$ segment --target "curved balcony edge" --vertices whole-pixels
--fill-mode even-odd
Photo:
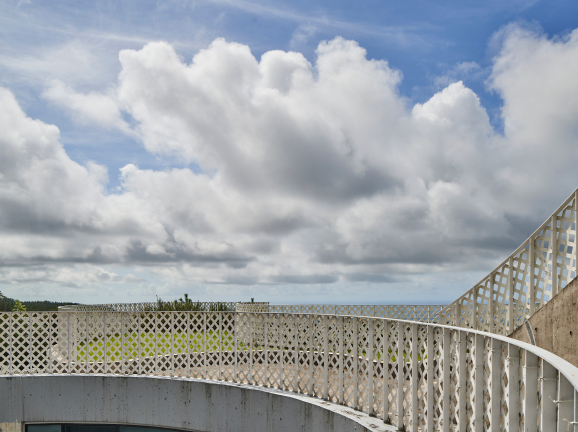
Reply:
[[[287,432],[323,431],[348,432],[385,432],[398,431],[394,426],[387,425],[368,415],[346,407],[301,394],[258,386],[198,379],[140,376],[121,376],[98,374],[83,374],[61,375],[40,374],[0,377],[0,426],[4,432],[22,431],[22,423],[68,423],[117,424],[148,426],[203,432],[252,432],[256,431]]]

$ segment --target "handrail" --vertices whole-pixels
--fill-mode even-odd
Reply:
[[[401,319],[408,319],[426,322],[439,322],[504,335],[510,334],[576,277],[577,248],[578,202],[578,190],[577,188],[535,232],[491,272],[469,290],[449,305],[439,308],[435,305],[421,306],[431,308],[426,311],[418,310],[418,306],[390,305],[373,306],[369,305],[269,305],[265,303],[226,303],[229,309],[248,312],[261,312],[359,314]],[[98,310],[103,311],[141,311],[154,308],[155,303],[139,303],[117,304],[60,306],[59,310],[78,311]],[[210,303],[204,303],[205,309],[210,310]],[[371,307],[375,308],[373,312],[367,312]],[[407,308],[414,308],[413,312]]]
[[[438,322],[439,314],[447,305],[347,305],[325,304],[300,304],[298,305],[292,304],[279,305],[262,302],[264,303],[237,303],[236,308],[236,312],[256,312],[287,313],[328,314],[365,316],[407,320],[423,322]]]
[[[470,430],[512,431],[525,430],[562,431],[575,421],[574,405],[578,400],[578,369],[555,355],[537,347],[495,334],[444,325],[372,317],[313,314],[208,312],[14,312],[0,314],[0,373],[6,375],[50,373],[55,374],[73,374],[146,375],[208,379],[257,385],[305,394],[365,412],[406,431],[445,431]]]
[[[92,304],[88,305],[80,304],[60,306],[58,308],[59,311],[86,311],[123,312],[154,311],[156,306],[158,305],[157,302],[139,302],[137,303],[119,303],[97,304]],[[201,309],[206,311],[217,310],[224,305],[229,310],[234,311],[237,302],[195,302],[193,304]]]

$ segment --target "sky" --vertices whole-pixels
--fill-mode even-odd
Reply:
[[[11,298],[95,303],[151,301],[183,296],[204,301],[268,301],[272,303],[403,304],[446,304],[468,290],[528,237],[578,186],[578,3],[573,1],[330,1],[231,1],[227,0],[159,1],[0,1],[0,291]]]

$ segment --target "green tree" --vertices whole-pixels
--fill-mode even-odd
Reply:
[[[12,310],[15,312],[24,312],[26,311],[26,307],[18,300],[15,300],[15,303]]]

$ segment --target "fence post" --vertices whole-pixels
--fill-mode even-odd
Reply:
[[[137,316],[137,322],[138,344],[138,374],[141,375],[141,366],[142,362],[141,349],[141,326],[140,321],[141,317],[141,313],[139,312]],[[87,316],[87,347],[88,345],[88,314]],[[87,369],[88,367],[88,350],[87,352]]]
[[[525,428],[524,432],[537,431],[538,426],[537,419],[538,400],[537,396],[538,390],[538,357],[533,353],[524,350],[525,363],[523,371],[524,375],[524,384],[525,388],[524,397],[524,405],[523,409],[524,415],[524,422]]]
[[[442,395],[443,399],[442,422],[443,432],[450,432],[450,399],[451,395],[450,391],[451,381],[451,329],[447,328],[443,328],[443,376],[442,380],[443,388],[443,393]]]
[[[490,419],[490,431],[499,430],[500,426],[501,396],[501,381],[502,377],[501,372],[501,362],[502,350],[501,341],[491,338],[491,347],[490,352],[491,356],[490,363],[490,378],[491,380],[490,399],[489,403],[491,408]]]
[[[382,363],[383,379],[383,418],[385,422],[389,417],[389,402],[388,398],[389,394],[389,381],[388,383],[389,375],[390,356],[389,351],[389,337],[390,321],[382,318],[383,334],[383,358],[381,359]],[[394,384],[392,381],[392,387]],[[390,417],[390,421],[392,420]]]
[[[298,315],[294,314],[293,313],[294,336],[294,360],[295,364],[294,379],[294,390],[297,394],[299,391],[299,376],[298,372],[299,358],[299,345],[298,328],[299,330],[298,321]]]
[[[466,411],[467,393],[467,375],[466,364],[467,342],[467,333],[460,330],[458,334],[458,371],[457,369],[458,377],[458,430],[461,432],[465,432],[467,425],[467,415]]]
[[[368,333],[367,338],[367,360],[368,364],[367,369],[368,376],[367,378],[368,384],[367,388],[368,394],[368,408],[367,413],[370,415],[374,415],[373,402],[374,373],[374,366],[373,362],[374,358],[373,342],[373,338],[374,326],[373,318],[367,318],[367,329]]]
[[[410,383],[411,387],[411,416],[412,430],[418,430],[418,389],[419,376],[418,363],[418,346],[418,324],[414,323],[410,323],[411,333],[411,355],[410,359],[411,381]]]
[[[314,334],[313,321],[314,323],[313,315],[308,315],[309,345],[309,353],[308,358],[309,362],[308,375],[308,395],[313,397],[313,373],[314,363],[313,344]]]
[[[544,360],[542,360],[541,391],[541,409],[542,409],[540,417],[541,423],[541,431],[555,431],[556,419],[556,405],[554,401],[556,399],[557,375],[556,369]]]
[[[528,295],[530,304],[529,305],[529,315],[525,318],[528,318],[534,314],[535,308],[535,298],[534,273],[535,264],[534,243],[534,239],[532,236],[529,240],[528,262],[529,264],[529,278]]]
[[[397,385],[398,385],[397,392],[397,400],[398,422],[397,426],[401,430],[404,425],[404,418],[405,416],[403,404],[404,398],[404,390],[403,390],[405,378],[404,370],[404,366],[405,360],[403,355],[404,351],[404,331],[405,323],[401,321],[398,321],[398,341],[397,346],[398,350],[397,357],[397,367],[398,365],[397,376],[398,380]]]
[[[277,316],[278,320],[277,333],[278,342],[279,346],[280,376],[280,389],[286,390],[285,379],[285,361],[286,347],[287,349],[287,353],[289,348],[286,342],[286,339],[288,342],[288,334],[287,334],[289,326],[287,322],[287,318],[285,314],[279,313]]]
[[[514,295],[513,264],[513,258],[514,257],[510,256],[508,262],[508,277],[507,281],[508,287],[507,286],[508,294],[508,334],[511,334],[514,330],[514,320],[515,322],[514,313]]]
[[[120,313],[120,317],[121,325],[120,323],[121,330],[120,335],[121,339],[120,354],[120,364],[121,374],[124,374],[124,361],[123,357],[124,347],[124,322],[123,317],[124,313],[122,312]]]
[[[517,431],[519,428],[519,355],[520,352],[518,347],[512,344],[508,344],[508,409],[508,431]]]
[[[190,378],[191,365],[191,361],[190,344],[191,344],[190,337],[190,316],[192,312],[188,311],[190,312],[186,312],[187,334],[186,332],[187,342],[187,349],[186,353],[187,357],[187,378]],[[236,370],[236,357],[235,360],[235,373],[234,377],[235,381],[237,381]],[[236,350],[236,330],[235,332],[235,352]],[[236,356],[236,351],[235,353],[235,358]]]
[[[495,277],[495,273],[491,271],[490,276],[491,279],[490,284],[490,293],[488,305],[488,319],[489,327],[488,331],[491,333],[495,333],[495,322],[494,303],[494,299]]]
[[[573,421],[574,409],[574,389],[572,385],[562,373],[558,373],[558,409],[557,432],[567,432],[569,429],[569,422]]]
[[[573,421],[574,423],[571,432],[576,432],[577,430],[578,425],[576,424],[578,421],[578,392],[574,390],[574,397],[573,416]]]
[[[48,341],[49,355],[49,373],[51,374],[53,373],[52,366],[52,349],[53,351],[52,344],[52,312],[49,312],[48,327],[48,335],[49,343]],[[88,353],[88,343],[87,346],[86,352]],[[88,364],[87,362],[87,366],[88,368]],[[11,374],[11,370],[10,368],[10,372]],[[11,369],[11,364],[10,367]]]
[[[218,374],[219,380],[222,380],[222,361],[223,355],[222,350],[222,346],[223,324],[223,316],[225,312],[221,311],[217,311],[216,313],[218,316],[219,322],[218,320],[219,346],[219,367]]]
[[[28,358],[29,363],[28,368],[29,373],[32,373],[33,357],[32,357],[34,349],[31,347],[33,347],[32,342],[32,312],[28,312],[27,314],[29,319],[28,320],[28,354],[29,360]]]
[[[154,358],[155,362],[154,369],[154,375],[157,376],[158,374],[158,370],[157,345],[157,322],[158,312],[153,312],[154,318]],[[205,370],[205,374],[204,378],[206,378],[206,372]],[[206,364],[206,358],[204,363]]]
[[[553,298],[558,292],[557,262],[558,251],[557,230],[557,215],[553,214],[551,220],[551,237],[550,244],[552,252],[551,255],[551,274],[552,294]]]
[[[352,319],[353,328],[352,337],[352,350],[351,354],[352,358],[352,367],[353,371],[352,376],[352,383],[353,389],[352,393],[353,403],[353,408],[356,409],[358,408],[358,348],[358,320],[355,315]]]
[[[475,330],[479,329],[478,328],[478,293],[479,289],[480,289],[478,285],[477,285],[472,288],[473,292],[473,296],[472,317],[472,321],[469,326]]]
[[[86,364],[85,369],[87,374],[89,371],[89,330],[88,319],[89,315],[88,312],[85,312],[86,330]],[[139,350],[140,348],[140,343],[139,345]]]
[[[328,339],[329,335],[328,328],[328,319],[327,315],[323,315],[323,369],[323,399],[328,400],[328,364],[329,360],[328,353]]]
[[[71,347],[70,340],[71,333],[70,324],[70,312],[68,312],[67,315],[67,347],[68,367],[68,374],[72,373],[71,372],[71,352],[70,345]],[[106,373],[106,368],[105,371]]]
[[[484,412],[483,413],[484,385],[484,351],[485,345],[484,347],[485,340],[483,335],[475,334],[475,365],[474,363],[475,371],[474,385],[475,401],[474,411],[475,421],[475,432],[483,432]]]
[[[106,375],[107,371],[107,331],[106,320],[107,312],[103,312],[103,326],[104,332],[103,330],[104,342],[104,372]],[[70,332],[69,335],[70,337]]]
[[[170,332],[171,348],[170,354],[171,358],[171,369],[170,376],[174,378],[174,365],[175,361],[174,356],[174,312],[170,311],[170,322],[171,330]]]
[[[430,325],[427,325],[426,356],[426,376],[427,378],[426,383],[427,387],[426,394],[426,410],[427,414],[426,421],[426,426],[425,430],[428,432],[433,432],[434,410],[434,392],[433,388],[434,372],[434,327]]]
[[[268,337],[268,314],[263,314],[263,324],[264,328],[263,333],[264,341],[263,354],[264,358],[263,362],[264,368],[264,381],[263,386],[268,387],[269,385],[268,359],[268,355],[269,351],[268,346],[269,346]]]
[[[461,327],[460,316],[461,311],[460,304],[460,299],[457,299],[455,303],[455,324],[453,324],[457,327]]]
[[[342,316],[338,317],[339,332],[339,349],[338,347],[339,353],[339,404],[343,404],[344,396],[344,359],[345,355],[344,350],[344,317]]]
[[[248,349],[249,353],[249,384],[253,385],[253,313],[249,313],[249,345]],[[206,365],[205,368],[206,370]]]

